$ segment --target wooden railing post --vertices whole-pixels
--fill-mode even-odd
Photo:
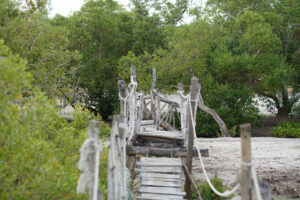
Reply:
[[[161,116],[160,107],[160,98],[157,98],[156,101],[156,129],[159,130],[160,124],[160,114]]]
[[[180,100],[180,117],[181,131],[183,132],[184,142],[184,146],[187,147],[187,140],[188,142],[187,136],[188,138],[187,129],[187,111],[185,106],[184,105],[184,98],[180,95],[179,94]],[[179,83],[178,90],[180,92],[183,94],[184,93],[183,84],[181,83]]]
[[[190,112],[190,109],[188,109],[189,132],[188,133],[188,142],[187,153],[186,164],[188,169],[191,174],[192,172],[192,161],[194,138],[193,129],[193,125]],[[193,77],[191,80],[190,92],[190,96],[192,112],[192,116],[194,116],[195,110],[194,111],[195,105],[195,100],[197,92],[199,88],[198,78],[197,77]],[[191,181],[188,179],[186,179],[186,198],[189,199],[191,198]]]
[[[241,167],[240,184],[240,188],[241,192],[242,200],[251,200],[251,151],[251,126],[248,122],[247,124],[240,125],[241,148],[241,159],[242,163]]]
[[[125,81],[121,80],[119,80],[118,83],[119,91],[121,98],[126,98],[128,92],[127,89]],[[120,99],[120,114],[126,117],[127,113],[126,103],[125,101]]]
[[[113,200],[120,200],[124,198],[125,192],[125,179],[124,175],[125,165],[125,159],[126,155],[124,154],[126,146],[125,139],[126,141],[125,134],[125,126],[124,122],[123,115],[115,115],[113,119],[112,129],[111,130],[110,141],[108,161],[108,168],[107,166],[108,174],[108,182],[107,191],[108,199]]]
[[[155,105],[156,101],[155,103],[156,99],[155,96],[152,92],[153,91],[155,90],[156,78],[156,69],[154,66],[153,71],[153,78],[151,86],[151,107],[152,118],[154,121],[154,125],[156,122],[156,110]]]
[[[96,120],[91,120],[91,121],[88,127],[88,138],[83,144],[80,150],[81,154],[80,156],[80,160],[78,165],[80,170],[83,172],[78,183],[77,189],[77,193],[83,193],[86,186],[88,188],[89,200],[100,200],[102,195],[100,190],[99,189],[98,185],[99,167],[99,155],[102,147],[99,141],[100,122]]]

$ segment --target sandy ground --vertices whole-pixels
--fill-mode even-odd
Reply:
[[[251,143],[253,162],[256,167],[256,171],[259,179],[268,182],[272,190],[273,199],[300,199],[300,139],[286,139],[266,137],[259,137],[255,138],[252,138]],[[211,138],[207,139],[201,138],[199,140],[200,148],[205,148],[209,149],[209,157],[204,159],[204,164],[209,175],[211,177],[217,176],[223,180],[225,184],[231,186],[235,185],[236,179],[236,174],[240,168],[240,159],[241,149],[240,138]],[[193,173],[195,178],[200,182],[204,182],[204,176],[200,169],[199,158],[193,158]]]

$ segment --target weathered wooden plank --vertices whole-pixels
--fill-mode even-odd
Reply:
[[[179,131],[157,131],[153,132],[141,132],[137,134],[140,136],[148,136],[152,137],[163,138],[179,140],[183,140],[183,136],[181,132]]]
[[[176,179],[176,180],[180,179],[180,175],[178,174],[171,174],[155,173],[142,173],[144,172],[140,173],[140,176],[143,178],[161,178],[172,179]]]
[[[180,183],[180,185],[182,181],[186,179],[181,178],[179,179],[169,178],[153,177],[142,177],[143,182],[144,180],[147,181],[154,181],[169,182],[173,182]]]
[[[159,181],[153,180],[155,181],[142,180],[142,186],[153,186],[168,187],[181,188],[181,183],[175,182],[165,182]]]
[[[142,120],[141,123],[141,125],[145,126],[146,125],[154,124],[154,120]]]
[[[183,196],[169,195],[158,194],[146,193],[142,193],[140,196],[136,197],[137,199],[150,200],[182,200],[184,199]]]
[[[138,165],[136,166],[157,166],[166,167],[164,166],[171,167],[180,167],[182,166],[181,163],[175,162],[150,162],[152,161],[148,162],[142,162],[138,161],[136,164]]]
[[[145,167],[143,166],[139,168],[136,168],[136,171],[141,172],[148,173],[152,172],[165,173],[179,173],[181,172],[181,168],[179,167]]]
[[[178,158],[161,157],[160,158],[156,157],[143,157],[139,160],[143,161],[147,161],[160,162],[176,162],[181,163],[181,160]]]
[[[127,155],[136,154],[145,155],[164,156],[175,156],[173,157],[182,156],[186,156],[187,154],[187,149],[185,148],[161,148],[149,147],[135,146],[131,145],[127,145],[126,150]],[[200,149],[201,156],[203,157],[207,157],[209,156],[209,152],[208,149]],[[197,156],[198,154],[196,149],[194,147],[193,152],[193,156]]]
[[[138,191],[142,193],[146,193],[163,194],[167,194],[174,195],[183,196],[187,193],[181,191],[180,188],[164,187],[165,188],[159,187],[154,187],[142,186]]]

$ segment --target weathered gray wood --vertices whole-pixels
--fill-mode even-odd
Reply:
[[[124,161],[125,163],[123,152],[125,151],[123,150],[125,143],[125,131],[124,116],[120,115],[115,115],[113,121],[111,133],[109,150],[108,165],[108,187],[107,189],[108,199],[115,200],[119,200],[123,198],[125,194],[124,187],[125,183],[124,182],[124,165],[125,167]]]
[[[149,125],[154,123],[154,121],[152,120],[142,120],[141,125]]]
[[[147,181],[153,181],[168,182],[172,182],[182,184],[182,181],[186,179],[179,178],[181,179],[162,178],[150,177],[151,178],[143,177],[142,176],[142,180]]]
[[[150,200],[182,200],[184,199],[183,196],[169,195],[158,194],[148,193],[142,193],[141,195],[137,197],[137,199]]]
[[[98,177],[99,173],[98,169],[99,165],[99,155],[101,148],[102,147],[98,147],[99,135],[100,122],[96,120],[91,120],[89,125],[88,128],[88,138],[83,144],[80,151],[81,151],[80,159],[79,164],[79,168],[83,173],[80,177],[80,179],[77,188],[77,192],[79,193],[83,193],[85,188],[87,187],[90,200],[100,200],[102,197],[101,191],[99,190],[98,183]]]
[[[149,173],[155,172],[162,173],[180,173],[181,171],[181,167],[147,167],[143,166],[139,168],[136,168],[136,171],[140,172]]]
[[[189,127],[188,144],[187,148],[188,150],[187,154],[186,163],[188,169],[192,174],[192,154],[194,142],[193,123],[191,117],[189,119]],[[194,116],[195,110],[194,111],[195,106],[195,102],[196,94],[199,88],[198,78],[197,77],[193,77],[191,80],[191,84],[190,95],[192,112],[194,113],[190,114],[190,113],[188,114]],[[191,189],[190,191],[191,181],[188,179],[186,179],[186,198],[189,199],[191,198]]]
[[[143,113],[144,105],[144,98],[143,100],[144,96],[144,92],[142,90],[142,93],[140,97],[140,104],[139,113],[138,122],[138,126],[137,131],[139,132],[141,128],[142,124],[143,115],[144,111]]]
[[[167,105],[169,104],[165,103],[164,104],[160,109],[160,112],[164,112],[163,111],[166,106]]]
[[[167,194],[174,195],[183,196],[187,193],[181,191],[179,188],[165,187],[163,189],[160,187],[150,187],[142,186],[138,191],[143,193],[147,193],[162,194]]]
[[[189,117],[188,115],[187,117],[187,110],[185,106],[184,105],[184,99],[181,94],[180,96],[179,94],[180,100],[180,116],[181,126],[181,130],[183,133],[184,140],[184,144],[185,148],[187,146],[188,136],[187,132],[188,130],[188,125],[187,121]],[[179,83],[178,90],[180,92],[183,94],[184,92],[183,88],[183,84],[181,83]]]
[[[159,130],[160,126],[160,116],[161,118],[160,114],[161,116],[160,109],[160,98],[157,98],[156,101],[156,129]]]
[[[143,155],[164,156],[172,156],[174,157],[183,156],[183,157],[187,155],[187,149],[185,148],[173,148],[169,149],[163,148],[147,147],[141,146],[135,146],[129,145],[126,147],[126,151],[128,155],[132,155],[136,154]],[[208,149],[200,149],[201,156],[204,157],[209,157],[209,153]],[[196,148],[193,148],[193,152],[192,155],[194,156],[198,156],[198,154]]]
[[[139,161],[135,164],[137,164],[137,166],[174,166],[181,167],[181,163],[175,162],[154,162],[148,161],[150,162],[145,161],[143,162]]]
[[[151,85],[151,90],[155,89],[156,79],[156,67],[153,67],[152,71],[153,73],[153,79]]]
[[[154,92],[155,88],[156,78],[156,69],[154,66],[153,71],[153,78],[151,86],[151,108],[152,120],[153,118],[155,124],[156,121],[155,117],[156,113],[155,102],[156,101]]]
[[[173,179],[180,180],[180,175],[178,174],[172,174],[156,173],[140,173],[140,176],[143,178],[158,178]]]
[[[119,80],[118,83],[118,84],[120,95],[122,98],[126,98],[128,93],[127,86],[126,88],[126,84],[123,80]],[[127,108],[126,103],[122,100],[120,100],[120,114],[126,116],[127,116]]]
[[[161,162],[176,162],[180,163],[180,159],[178,158],[162,157],[143,157],[139,159],[142,161],[146,161]]]
[[[170,100],[165,98],[158,93],[157,90],[154,90],[153,92],[156,97],[156,98],[160,98],[161,102],[163,102],[167,103],[176,107],[179,107],[179,104],[177,102],[173,101]]]
[[[213,118],[218,124],[222,133],[227,137],[231,136],[230,135],[228,132],[226,125],[224,122],[216,112],[216,111],[208,107],[204,104],[204,101],[201,94],[201,84],[199,84],[200,88],[199,99],[198,107],[203,111],[207,113],[213,117]]]
[[[183,137],[181,132],[179,131],[157,131],[153,132],[141,132],[137,134],[140,136],[146,136],[160,138],[164,138],[178,140],[183,140]]]
[[[186,165],[184,163],[183,166],[186,176],[190,181],[192,184],[193,190],[194,190],[196,194],[197,200],[203,200],[201,196],[197,186],[193,178]]]
[[[181,183],[179,182],[180,183],[176,182],[165,182],[153,180],[153,181],[146,180],[142,179],[142,186],[153,186],[168,187],[181,188]]]
[[[166,130],[171,131],[180,131],[178,129],[169,124],[164,121],[161,121],[160,124],[160,126]]]
[[[248,122],[248,124],[244,124],[240,126],[241,146],[241,155],[242,163],[251,163],[251,126]],[[251,166],[242,165],[241,169],[240,184],[240,188],[242,199],[243,200],[251,200]]]
[[[132,77],[134,82],[136,82],[137,73],[136,72],[136,66],[132,65],[134,66],[131,66],[131,77]]]

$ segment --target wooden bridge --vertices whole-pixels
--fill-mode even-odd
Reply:
[[[242,200],[247,200],[256,199],[251,197],[257,196],[257,200],[262,200],[258,182],[254,167],[251,162],[250,134],[250,124],[240,126],[241,136],[241,169],[238,173],[238,183],[231,191],[219,192],[212,184],[207,174],[201,157],[208,157],[208,149],[199,149],[195,128],[197,107],[211,115],[219,125],[221,131],[225,136],[229,136],[224,123],[215,111],[205,106],[200,92],[201,88],[197,78],[193,77],[191,80],[190,90],[188,94],[184,94],[183,85],[179,84],[178,89],[179,103],[164,97],[155,86],[156,80],[156,70],[153,68],[153,79],[149,95],[137,91],[136,70],[132,66],[130,82],[127,87],[125,82],[121,80],[118,82],[120,105],[120,115],[114,115],[110,141],[108,165],[108,185],[107,192],[109,200],[134,199],[156,200],[181,199],[191,199],[191,187],[196,194],[198,200],[202,200],[199,192],[191,174],[192,166],[192,156],[199,156],[200,165],[207,182],[212,190],[219,196],[227,197],[235,193],[239,189]],[[252,188],[251,184],[251,179],[254,185]],[[256,195],[252,195],[254,190]]]
[[[189,106],[191,106],[194,117],[197,109],[197,100],[200,90],[197,77],[193,78],[189,96],[184,96],[183,85],[179,83],[179,90],[180,104],[164,97],[158,91],[155,87],[156,79],[156,72],[153,68],[153,81],[151,86],[150,95],[137,91],[136,71],[133,66],[131,69],[131,81],[128,85],[122,80],[118,82],[120,103],[120,115],[114,116],[111,138],[111,142],[109,154],[108,175],[109,182],[108,187],[108,199],[127,199],[131,190],[134,199],[189,199],[191,194],[190,191],[191,184],[195,186],[190,174],[192,166],[192,156],[198,154],[193,145],[194,136],[189,128],[192,124],[189,114]],[[126,170],[134,182],[134,186],[130,188],[130,183],[127,179],[126,174]],[[201,152],[202,156],[208,156],[208,150],[204,148]]]

